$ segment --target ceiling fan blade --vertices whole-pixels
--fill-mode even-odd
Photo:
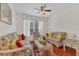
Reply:
[[[50,12],[53,10],[46,10],[44,11]]]
[[[46,15],[44,12],[43,15]]]
[[[45,3],[43,6],[45,9],[47,7]]]

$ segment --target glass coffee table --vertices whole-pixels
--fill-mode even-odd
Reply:
[[[53,55],[53,45],[47,42],[46,45],[43,44],[38,41],[40,40],[34,40],[34,43],[38,46],[38,49],[34,49],[35,47],[28,43],[31,41],[33,41],[30,37],[28,39],[24,40],[24,42],[26,45],[25,46],[26,48],[30,48],[33,52],[33,56],[46,56],[44,55],[48,56],[46,54],[48,51],[49,56]],[[50,52],[50,53],[49,54],[49,52]]]

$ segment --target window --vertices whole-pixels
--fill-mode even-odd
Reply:
[[[33,32],[37,32],[35,31],[39,32],[39,21],[30,21],[30,36]]]
[[[24,20],[24,32],[25,34],[30,36],[30,34],[31,36],[33,32],[37,32],[36,31],[41,33],[42,35],[43,31],[43,21],[39,21],[31,20]]]
[[[30,33],[31,35],[34,31],[33,26],[34,25],[33,22],[30,22]]]

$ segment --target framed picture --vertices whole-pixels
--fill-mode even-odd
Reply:
[[[0,21],[1,21],[10,25],[12,24],[12,10],[10,4],[6,3],[0,3]]]

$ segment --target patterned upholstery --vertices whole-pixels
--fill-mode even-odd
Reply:
[[[49,32],[48,35],[47,40],[58,47],[63,45],[63,40],[65,40],[67,36],[67,33],[65,32]]]
[[[49,37],[50,38],[54,38],[56,40],[61,41],[65,39],[66,39],[67,33],[65,32],[50,32],[48,33]]]
[[[9,47],[12,42],[18,40],[19,38],[17,33],[10,33],[12,34],[8,34],[0,37],[0,50],[6,50],[11,48]]]

